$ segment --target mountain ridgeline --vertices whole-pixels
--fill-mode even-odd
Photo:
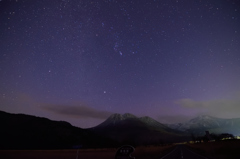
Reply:
[[[188,121],[183,123],[172,124],[168,124],[167,126],[173,129],[188,133],[191,133],[197,136],[201,136],[205,134],[205,131],[209,131],[211,133],[218,134],[225,133],[229,133],[239,137],[240,133],[240,118],[226,119],[218,118],[206,115],[201,115]]]
[[[189,135],[185,133],[178,130],[175,130],[165,125],[160,123],[153,119],[149,117],[141,117],[139,118],[131,114],[127,113],[122,115],[120,114],[115,114],[111,115],[108,119],[101,124],[93,128],[88,129],[96,134],[105,135],[109,137],[109,138],[118,142],[122,144],[140,145],[157,144],[161,144],[179,142],[186,141],[190,139]]]
[[[200,136],[204,135],[206,131],[217,134],[224,133],[230,133],[234,135],[240,135],[240,118],[232,119],[222,119],[204,115],[205,116],[199,116],[188,121],[189,122],[174,124],[163,124],[149,117],[137,117],[128,113],[122,115],[120,114],[113,114],[102,123],[95,127],[87,129],[78,128],[73,126],[69,123],[62,121],[54,121],[44,118],[21,114],[12,114],[0,111],[0,124],[1,128],[0,135],[0,149],[51,149],[82,148],[92,148],[115,147],[125,144],[130,144],[135,146],[140,145],[157,145],[169,143],[173,143],[187,141],[191,141],[191,135]]]
[[[116,142],[104,137],[89,131],[89,130],[76,127],[72,126],[71,124],[64,121],[53,121],[46,118],[31,116],[32,115],[16,114],[12,114],[0,111],[0,129],[1,127],[0,136],[0,149],[66,149],[77,148],[84,147],[82,148],[112,147],[116,145]]]

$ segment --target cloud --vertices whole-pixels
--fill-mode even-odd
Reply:
[[[213,115],[217,117],[223,117],[227,118],[236,117],[240,117],[239,112],[240,114],[240,100],[239,98],[236,98],[232,99],[220,99],[204,101],[197,101],[190,99],[182,99],[174,102],[182,107],[179,109],[184,109],[190,111],[196,111],[201,112],[205,114]]]
[[[75,105],[61,105],[53,104],[49,104],[42,107],[44,109],[55,113],[61,115],[70,116],[68,117],[83,118],[92,118],[101,119],[105,119],[111,115],[112,114],[111,112],[98,110],[83,104]]]
[[[37,116],[44,117],[45,117],[52,120],[65,121],[70,122],[71,124],[82,128],[86,128],[93,127],[101,123],[105,120],[112,114],[114,114],[112,112],[104,111],[99,110],[95,109],[81,101],[77,101],[72,103],[66,104],[55,104],[57,103],[51,104],[42,102],[33,97],[33,96],[23,92],[15,91],[14,93],[4,92],[0,92],[2,95],[0,98],[0,110],[3,111],[11,113],[19,113]]]
[[[16,91],[13,93],[5,92],[1,98],[0,96],[0,109],[7,112],[16,113],[23,113],[32,114],[31,112],[37,111],[37,107],[38,103],[36,102],[34,98],[27,94],[23,92]]]

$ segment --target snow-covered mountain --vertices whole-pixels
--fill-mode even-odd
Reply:
[[[134,115],[129,113],[121,114],[116,113],[116,114],[111,115],[108,119],[96,127],[106,127],[112,125],[118,124],[118,123],[126,121],[130,121],[131,119],[131,121],[140,122],[143,124],[145,124],[149,127],[151,127],[163,129],[169,129],[169,127],[164,124],[160,123],[157,121],[147,116],[141,117],[137,117]]]
[[[160,123],[157,121],[151,118],[146,116],[144,117],[140,117],[140,118],[128,113],[124,114],[114,114],[109,117],[109,118],[99,125],[95,127],[90,129],[92,131],[95,133],[102,135],[100,136],[105,136],[109,137],[114,140],[116,140],[120,142],[133,143],[143,144],[148,143],[159,143],[186,141],[191,136],[187,135],[186,136],[183,132],[176,130],[172,129],[165,125]]]
[[[116,114],[113,114],[109,117],[102,123],[99,125],[95,127],[98,128],[102,128],[111,126],[120,123],[118,122],[123,122],[123,121],[131,119],[132,120],[138,120],[138,118],[136,116],[129,113],[126,113],[122,115],[123,114],[114,113]]]
[[[177,131],[164,124],[161,123],[147,116],[142,117],[138,117],[134,115],[129,113],[121,114],[116,113],[116,114],[111,115],[109,118],[99,125],[98,124],[97,128],[100,128],[112,126],[117,126],[117,124],[123,125],[124,122],[126,125],[130,125],[128,124],[131,123],[137,124],[134,126],[138,125],[141,125],[146,128],[151,129],[164,131],[169,132],[175,132],[179,133],[179,131]],[[128,123],[126,123],[127,121]]]
[[[201,136],[205,135],[205,131],[210,131],[208,132],[218,134],[225,133],[229,133],[235,135],[240,135],[240,119],[226,119],[218,118],[206,115],[202,115],[192,119],[184,123],[172,124],[163,124],[147,116],[143,117],[138,117],[131,114],[127,113],[125,114],[113,114],[101,124],[95,127],[90,129],[90,130],[99,135],[108,137],[118,142],[135,143],[141,144],[150,143],[154,144],[159,143],[186,141],[190,139],[191,134],[194,134],[196,136]]]
[[[148,125],[156,128],[168,129],[169,128],[165,125],[147,116],[143,116],[145,117],[140,117],[139,120]]]
[[[197,135],[201,135],[205,134],[205,131],[210,131],[210,133],[230,133],[234,135],[239,135],[240,133],[240,118],[230,119],[226,119],[218,118],[206,115],[201,115],[188,121],[184,123],[171,124],[167,124],[170,128],[175,129],[186,132],[192,133]]]

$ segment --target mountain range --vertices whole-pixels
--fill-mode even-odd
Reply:
[[[153,119],[147,116],[139,118],[131,114],[127,113],[122,115],[120,114],[115,114],[111,115],[108,119],[99,125],[93,128],[89,129],[91,131],[97,134],[104,135],[105,135],[114,140],[124,144],[140,145],[143,144],[159,144],[166,143],[179,142],[189,140],[189,135],[185,133],[178,130],[175,130],[165,125],[160,123]]]
[[[165,124],[169,127],[173,129],[188,133],[191,133],[195,135],[200,136],[205,134],[205,131],[210,131],[208,132],[218,134],[225,133],[229,133],[239,137],[240,133],[240,118],[226,119],[218,118],[206,115],[201,115],[188,121],[183,123],[171,124]]]
[[[0,149],[58,149],[80,147],[85,148],[108,147],[117,147],[124,144],[137,145],[144,145],[161,144],[181,142],[191,140],[191,135],[200,136],[204,135],[206,130],[207,131],[218,134],[223,133],[230,133],[234,135],[240,135],[240,118],[230,119],[225,119],[202,115],[183,123],[171,124],[163,124],[149,117],[137,117],[129,113],[123,114],[113,114],[102,123],[92,128],[84,129],[73,126],[71,124],[64,121],[54,121],[44,118],[21,114],[12,114],[0,111]]]

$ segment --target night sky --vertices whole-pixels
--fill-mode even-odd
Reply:
[[[44,117],[54,120],[68,121],[73,125],[84,128],[98,125],[113,113],[131,113],[137,116],[149,116],[163,123],[183,122],[198,115],[204,114],[224,118],[233,118],[240,117],[240,0],[234,0],[85,0],[0,0],[0,110],[12,113],[21,113]]]

